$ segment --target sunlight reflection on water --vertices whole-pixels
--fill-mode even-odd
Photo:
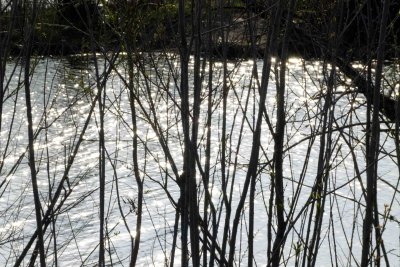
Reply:
[[[137,81],[136,88],[145,110],[150,111],[149,99],[155,102],[156,115],[161,124],[156,126],[149,124],[150,117],[142,111],[138,116],[139,158],[140,174],[144,181],[145,194],[141,245],[138,266],[157,265],[163,263],[170,252],[175,214],[175,209],[166,196],[165,189],[177,203],[179,196],[179,189],[169,176],[172,172],[153,127],[158,127],[167,138],[172,157],[180,171],[183,164],[182,137],[180,111],[165,93],[177,94],[175,84],[166,82],[164,90],[155,90],[161,86],[159,78],[153,73],[152,92],[148,95],[141,80]],[[37,68],[38,72],[34,76],[35,115],[34,119],[35,129],[41,129],[36,142],[38,175],[42,201],[46,204],[56,188],[48,188],[59,183],[67,163],[67,156],[71,155],[90,109],[90,102],[96,93],[92,86],[92,69],[76,69],[63,59],[42,59]],[[119,206],[126,217],[129,227],[134,231],[136,217],[134,204],[137,199],[137,187],[133,172],[132,155],[132,129],[128,93],[116,73],[107,83],[106,92],[105,130],[107,155],[106,178],[106,221],[113,261],[125,266],[129,263],[130,235],[125,228]],[[308,137],[313,133],[323,131],[319,115],[323,104],[320,94],[327,91],[322,85],[322,63],[318,61],[307,62],[297,58],[292,58],[288,61],[286,110],[288,119],[286,127],[285,188],[286,204],[288,209],[301,177],[305,177],[299,202],[305,203],[308,199],[316,176],[319,151],[319,136],[313,144]],[[58,244],[62,249],[58,258],[61,266],[79,265],[83,261],[88,266],[96,261],[99,230],[98,225],[99,201],[98,169],[99,111],[97,107],[68,177],[72,191],[55,222]],[[0,243],[5,241],[8,245],[0,247],[0,254],[7,255],[13,250],[18,254],[34,230],[33,198],[30,187],[30,174],[26,156],[21,157],[21,165],[17,163],[27,146],[24,99],[21,93],[6,102],[3,116],[4,124],[1,133],[2,138],[12,134],[11,145],[4,160],[3,171],[10,183],[0,197],[0,225]],[[327,235],[335,224],[336,237],[342,258],[349,257],[345,239],[352,232],[345,224],[362,224],[362,216],[354,200],[361,199],[361,184],[354,170],[354,160],[365,170],[365,152],[361,144],[354,143],[354,159],[343,139],[350,135],[355,137],[354,142],[365,135],[361,126],[354,126],[343,135],[335,132],[332,140],[338,140],[330,163],[338,166],[329,174],[330,180],[328,191],[335,191],[335,198],[328,197],[334,215],[331,220],[324,221],[322,232]],[[230,175],[237,171],[233,191],[239,193],[243,191],[243,181],[248,167],[252,138],[259,101],[255,85],[249,86],[253,65],[253,61],[244,61],[239,66],[229,62],[228,68],[232,73],[227,109],[228,146],[233,152],[226,161]],[[270,177],[268,161],[272,158],[274,144],[272,135],[265,122],[261,138],[262,154],[259,162],[266,165],[259,177],[255,202],[257,213],[255,224],[256,260],[261,264],[265,264],[267,212],[264,206],[269,197]],[[199,135],[206,135],[207,131],[211,131],[211,147],[213,182],[209,184],[214,202],[221,204],[221,178],[220,174],[222,121],[221,84],[223,63],[217,61],[214,65],[217,78],[215,82],[213,124],[209,130],[203,127],[207,120],[205,111],[199,119],[201,127]],[[398,177],[396,163],[387,156],[383,156],[378,174],[391,184],[379,181],[379,190],[388,193],[379,195],[379,207],[391,202]],[[346,125],[350,119],[357,123],[365,122],[364,98],[350,103],[344,98],[339,98],[335,107],[335,113],[341,126]],[[266,113],[271,114],[270,120],[273,125],[276,121],[275,77],[271,77],[267,95]],[[388,247],[397,249],[397,225],[389,220],[383,237]],[[318,263],[329,266],[329,243],[322,242]],[[166,78],[171,79],[171,74],[166,63],[161,60],[157,63],[164,69]],[[307,147],[311,146],[308,166],[302,174]],[[400,217],[399,205],[392,205],[391,216]],[[390,139],[382,145],[388,152],[395,147]],[[293,234],[287,244],[297,242],[299,237]],[[202,138],[199,150],[203,156],[205,143]],[[19,116],[13,123],[11,118],[16,110]],[[11,87],[18,87],[18,81],[13,79]],[[347,111],[357,109],[357,117]],[[259,76],[263,65],[257,62]],[[396,251],[388,256],[395,261]],[[179,68],[179,64],[173,60],[173,68]],[[48,72],[45,81],[43,75],[45,67]],[[300,212],[302,205],[298,205],[294,212]],[[11,232],[13,237],[5,237],[6,232]],[[243,120],[243,136],[239,137]],[[13,172],[6,174],[14,166],[18,166]],[[237,204],[238,200],[234,195],[233,204]],[[300,231],[298,222],[293,228]],[[46,123],[41,115],[46,112]],[[291,254],[289,245],[286,258]],[[236,148],[241,137],[241,147]],[[232,163],[238,155],[236,166]],[[245,235],[241,244],[246,245]],[[250,109],[244,113],[246,104]],[[361,178],[365,182],[365,172]],[[347,214],[355,214],[346,219]],[[360,251],[355,250],[356,258]],[[5,149],[2,141],[0,148]]]

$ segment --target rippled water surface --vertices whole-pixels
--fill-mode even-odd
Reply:
[[[179,104],[179,62],[173,55],[148,57],[141,66],[142,72],[135,67],[133,85],[137,99],[136,105],[138,129],[133,133],[125,59],[118,61],[108,77],[104,90],[105,116],[106,170],[106,259],[109,265],[128,266],[131,246],[131,236],[135,237],[137,186],[133,172],[132,148],[133,136],[138,135],[139,169],[144,185],[143,218],[138,266],[160,265],[169,262],[175,221],[175,209],[171,201],[178,201],[179,189],[175,182],[173,172],[154,130],[161,132],[179,172],[183,165],[183,140]],[[97,262],[99,238],[99,134],[100,120],[94,63],[78,57],[37,59],[32,65],[31,92],[35,138],[36,167],[42,208],[45,213],[67,168],[69,158],[80,144],[58,202],[60,206],[46,230],[46,241],[48,264],[57,261],[59,266],[92,266]],[[336,85],[333,97],[332,120],[330,169],[327,175],[327,193],[317,266],[331,266],[336,259],[339,266],[351,266],[360,260],[363,215],[365,202],[362,195],[362,182],[365,187],[365,136],[366,106],[364,97],[349,92],[354,89],[344,82]],[[303,226],[309,219],[311,211],[304,207],[309,198],[317,173],[321,134],[324,130],[321,115],[326,87],[323,62],[294,59],[289,60],[286,78],[286,132],[284,149],[285,203],[287,212],[293,205],[293,227],[288,235],[283,258],[292,266],[296,262],[295,246],[301,250],[307,229]],[[233,207],[237,205],[249,163],[252,137],[259,101],[257,82],[252,75],[254,64],[261,76],[262,62],[245,61],[238,63],[228,63],[229,72],[226,123],[227,157],[222,160],[221,145],[223,130],[222,72],[223,64],[215,61],[212,85],[212,128],[206,129],[207,114],[208,66],[204,69],[202,100],[198,144],[199,163],[203,168],[207,131],[211,131],[210,193],[220,220],[219,240],[221,240],[225,215],[221,195],[221,161],[225,161],[228,186],[232,187]],[[2,168],[0,173],[0,266],[12,266],[27,244],[36,228],[34,205],[27,151],[28,141],[22,69],[18,62],[10,61],[7,65],[6,79],[8,84],[3,108],[0,137]],[[399,175],[393,135],[388,131],[382,131],[380,139],[381,149],[378,171],[378,208],[388,260],[395,266],[400,263],[400,231],[397,219],[400,215],[398,188]],[[276,121],[275,88],[275,69],[270,78],[267,95],[266,112],[268,119],[264,116],[261,140],[260,164],[255,197],[255,260],[260,266],[266,264],[268,210],[271,182],[271,162],[274,148],[273,136],[268,124],[274,127]],[[248,205],[246,203],[239,229],[241,238],[237,244],[237,262],[246,265]],[[204,187],[199,174],[199,202],[204,203]],[[99,59],[100,73],[107,67],[106,60]],[[301,188],[299,202],[292,203],[297,189]],[[23,267],[28,264],[33,247],[24,260]],[[175,261],[179,263],[179,238]],[[83,142],[77,142],[84,129]],[[90,109],[95,104],[93,115]]]

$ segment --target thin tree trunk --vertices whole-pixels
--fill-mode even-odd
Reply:
[[[39,195],[39,191],[37,178],[37,174],[35,164],[34,134],[33,127],[32,111],[31,100],[30,75],[31,67],[30,69],[31,54],[34,35],[34,26],[36,22],[37,8],[37,1],[33,0],[32,13],[29,20],[25,26],[25,42],[26,46],[24,49],[24,82],[26,106],[27,113],[28,129],[28,137],[29,147],[28,151],[29,157],[29,165],[31,173],[31,178],[33,191],[35,211],[36,216],[37,234],[38,238],[37,243],[37,249],[39,250],[40,260],[40,266],[45,267],[46,265],[44,243],[44,236],[42,220],[42,208]]]
[[[132,151],[133,155],[133,159],[134,173],[135,179],[138,189],[137,203],[136,216],[136,233],[131,253],[131,257],[130,266],[133,267],[136,265],[141,237],[142,214],[143,210],[143,182],[140,176],[138,161],[138,134],[136,118],[135,95],[134,87],[133,66],[132,57],[134,56],[131,48],[130,51],[128,60],[129,90],[129,101],[131,112],[131,118],[133,133],[133,149]]]
[[[286,117],[285,114],[285,86],[286,80],[285,76],[286,72],[286,67],[288,38],[291,28],[293,15],[296,4],[296,0],[291,0],[289,4],[284,35],[282,43],[281,60],[280,64],[279,83],[277,80],[277,94],[276,98],[277,112],[277,117],[276,128],[274,136],[275,145],[274,148],[274,177],[275,203],[277,218],[277,231],[272,250],[271,265],[278,267],[280,262],[280,252],[284,242],[284,234],[286,229],[284,196],[283,175],[283,145],[285,134]],[[281,20],[281,15],[279,12],[277,18]]]
[[[201,39],[201,0],[194,0],[193,28],[194,48],[194,85],[193,104],[192,127],[190,146],[190,155],[189,157],[190,161],[188,183],[189,207],[191,250],[192,263],[194,267],[200,266],[200,255],[199,242],[200,238],[199,229],[199,207],[197,201],[197,193],[196,170],[197,140],[199,124],[200,108],[201,101],[200,97],[201,93],[200,59]]]
[[[99,70],[98,60],[96,55],[97,49],[96,41],[94,36],[95,32],[90,10],[87,2],[84,2],[84,7],[87,15],[86,19],[88,26],[87,24],[88,33],[90,37],[90,44],[91,52],[93,57],[95,70],[95,75],[97,94],[97,98],[99,110],[99,119],[100,123],[99,134],[99,203],[99,247],[98,256],[99,254],[98,265],[100,267],[104,267],[105,265],[105,195],[105,179],[106,181],[105,172],[106,159],[105,146],[104,124],[105,108],[105,103],[106,95],[105,84],[101,84],[101,78]],[[106,80],[107,76],[102,78]],[[106,64],[104,68],[106,71]]]
[[[98,89],[98,103],[100,116],[99,143],[99,198],[100,202],[99,209],[100,209],[99,214],[100,223],[99,226],[99,267],[105,266],[105,235],[104,231],[105,209],[105,159],[106,161],[105,152],[105,147],[104,124],[104,115],[105,109],[104,105],[105,101],[105,92],[99,88]]]
[[[230,227],[229,227],[232,209],[231,205],[228,199],[228,194],[226,162],[227,138],[227,129],[226,125],[227,115],[227,99],[229,91],[228,80],[227,60],[228,40],[228,34],[227,25],[229,22],[226,13],[224,9],[225,3],[223,0],[218,1],[218,11],[220,18],[220,36],[221,40],[223,73],[222,80],[222,116],[221,139],[221,172],[222,200],[222,204],[225,208],[225,222],[223,231],[222,248],[222,254],[225,255],[227,244],[228,244]]]
[[[186,38],[186,30],[185,1],[181,0],[179,2],[179,16],[180,54],[180,85],[181,107],[182,126],[184,137],[184,161],[183,172],[178,181],[180,188],[180,192],[181,214],[182,217],[181,222],[181,244],[182,248],[181,261],[181,266],[184,267],[188,266],[188,240],[189,210],[189,179],[191,179],[190,174],[190,142],[189,109],[188,76],[188,50]]]
[[[373,105],[373,109],[371,125],[370,139],[369,146],[367,152],[367,194],[365,214],[363,225],[362,245],[361,266],[367,266],[371,260],[369,256],[371,245],[371,236],[373,221],[374,223],[373,216],[374,208],[376,200],[377,173],[379,148],[380,124],[379,118],[380,98],[380,93],[382,78],[382,74],[384,55],[384,47],[386,35],[386,26],[390,0],[385,0],[383,4],[383,9],[381,19],[377,57],[377,66],[375,72],[375,83],[372,101]]]
[[[214,266],[216,246],[216,240],[217,230],[215,209],[211,208],[212,230],[212,243],[210,249],[210,257],[208,258],[207,238],[208,230],[208,210],[212,205],[212,201],[211,196],[209,192],[210,172],[211,150],[211,135],[212,113],[213,79],[213,66],[212,51],[213,47],[212,42],[212,31],[211,33],[212,23],[211,0],[208,0],[207,15],[207,25],[208,29],[207,38],[208,60],[208,83],[207,106],[206,138],[205,159],[203,182],[204,186],[205,196],[203,211],[203,218],[204,222],[203,229],[203,266],[206,267],[208,263],[210,267]]]

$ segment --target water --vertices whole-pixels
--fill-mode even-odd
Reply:
[[[175,214],[172,202],[178,202],[179,191],[170,164],[175,164],[180,173],[183,165],[183,134],[181,128],[179,102],[179,62],[174,54],[147,56],[141,73],[135,68],[134,89],[140,103],[136,105],[138,129],[135,134],[132,129],[129,93],[124,82],[127,76],[126,61],[122,58],[108,77],[105,89],[106,186],[105,190],[106,200],[107,262],[116,266],[129,266],[130,237],[135,235],[137,188],[133,173],[132,150],[132,137],[136,134],[139,139],[139,170],[144,183],[143,221],[138,266],[159,266],[170,260]],[[46,210],[66,169],[68,157],[73,153],[85,123],[89,123],[68,175],[70,190],[65,183],[59,202],[65,200],[46,232],[47,260],[50,265],[57,258],[58,266],[94,266],[97,260],[99,229],[99,111],[97,101],[93,114],[89,113],[96,91],[94,63],[79,57],[67,58],[43,58],[35,60],[31,84],[34,117],[36,166],[42,207]],[[364,96],[348,93],[353,89],[350,85],[336,84],[334,99],[331,167],[328,176],[327,196],[317,266],[332,266],[331,260],[336,258],[339,265],[351,266],[360,260],[362,227],[364,210],[360,179],[365,184],[365,136],[366,106]],[[288,236],[283,257],[289,266],[294,265],[295,259],[294,248],[297,244],[303,252],[306,233],[302,226],[308,222],[310,210],[304,207],[316,178],[321,134],[323,128],[320,112],[325,100],[321,95],[326,92],[322,62],[294,58],[289,61],[286,82],[286,125],[284,169],[286,210],[293,206],[293,227]],[[36,226],[30,175],[26,151],[28,145],[25,101],[20,64],[10,61],[7,65],[7,87],[2,118],[0,149],[4,164],[0,174],[0,265],[11,266],[28,242]],[[254,61],[244,61],[239,64],[229,63],[229,93],[227,103],[227,155],[226,161],[229,188],[233,189],[233,205],[235,209],[242,191],[252,144],[252,137],[259,100],[256,83],[251,75]],[[390,262],[395,266],[399,261],[399,225],[397,220],[400,216],[398,186],[399,176],[394,142],[387,132],[382,132],[380,142],[382,147],[379,161],[378,204],[385,246]],[[211,131],[211,172],[210,192],[217,211],[221,214],[218,239],[222,241],[222,231],[226,214],[221,197],[222,76],[223,64],[217,61],[214,65],[212,126],[209,130],[205,127],[207,115],[207,75],[203,81],[203,86],[198,149],[200,162],[204,168],[205,139],[207,131]],[[255,261],[260,265],[266,264],[268,205],[270,190],[270,164],[274,147],[273,137],[264,117],[261,140],[260,171],[256,186],[255,209]],[[239,229],[241,238],[237,243],[236,264],[247,265],[247,201]],[[273,127],[276,121],[275,77],[272,72],[267,94],[266,112]],[[173,163],[168,162],[159,141],[159,132],[163,135],[172,155]],[[199,202],[204,202],[204,187],[199,176]],[[99,58],[100,73],[104,70],[105,58]],[[301,189],[299,200],[294,202],[295,191]],[[179,239],[175,262],[180,262]],[[261,76],[262,61],[255,63]],[[127,232],[123,217],[132,232]],[[23,264],[28,265],[29,252]],[[357,179],[357,167],[361,175]]]

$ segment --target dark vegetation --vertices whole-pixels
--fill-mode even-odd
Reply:
[[[94,30],[94,34],[100,49],[112,51],[121,40],[121,34],[141,50],[177,49],[178,2],[174,1],[112,1],[102,2],[75,0],[58,0],[44,5],[39,11],[35,29],[33,49],[37,55],[67,55],[88,52],[90,39],[89,32],[91,26]],[[319,58],[327,56],[329,44],[334,39],[338,40],[336,55],[350,59],[367,61],[371,55],[368,50],[372,48],[376,49],[379,37],[380,15],[382,7],[381,1],[371,1],[370,12],[365,1],[344,1],[339,8],[334,1],[313,1],[299,1],[296,11],[293,17],[293,28],[288,39],[289,53],[307,58]],[[265,1],[231,1],[224,4],[223,9],[229,12],[233,23],[230,27],[233,35],[226,41],[228,58],[245,58],[253,55],[246,23],[249,14],[257,17],[255,26],[257,56],[262,57],[263,51],[265,27],[269,19]],[[13,8],[10,0],[7,7],[3,7],[1,19],[1,26],[2,39],[11,38],[11,55],[17,55],[23,46],[23,28],[26,17],[30,15],[30,10],[17,1],[17,6]],[[387,34],[387,42],[391,44],[385,51],[385,58],[396,58],[398,53],[400,21],[398,17],[399,3],[392,1],[389,8]],[[216,30],[213,34],[213,53],[220,58],[222,49],[220,39]],[[188,38],[190,34],[191,19],[190,15],[191,3],[185,9],[188,26]],[[332,20],[338,19],[338,12],[342,13],[334,33],[329,34]],[[283,10],[282,23],[286,18],[287,10]],[[369,26],[367,24],[367,17],[373,18]],[[212,9],[217,10],[217,4],[214,3]],[[14,25],[9,31],[10,24]],[[371,47],[367,47],[368,40]]]
[[[152,1],[136,0],[89,1],[75,0],[38,1],[0,0],[0,133],[5,137],[0,142],[0,204],[5,210],[0,212],[5,231],[0,231],[1,260],[10,266],[64,266],[62,259],[72,246],[77,254],[71,257],[83,266],[135,266],[142,255],[154,252],[143,251],[143,233],[155,231],[154,246],[158,248],[163,259],[152,263],[167,266],[258,266],[257,259],[268,266],[318,266],[320,259],[334,266],[389,266],[398,264],[389,259],[400,258],[397,245],[386,243],[387,230],[399,226],[400,121],[399,80],[400,2],[387,0],[280,0],[272,1],[250,0],[156,0]],[[95,210],[96,244],[78,243],[80,236],[93,217],[71,222],[71,215],[80,205]],[[74,73],[61,69],[53,73],[47,60],[43,73],[36,73],[41,57],[67,59]],[[58,123],[71,134],[59,147],[51,139],[57,139]],[[289,68],[291,56],[301,57],[301,78]],[[386,160],[397,167],[381,174],[381,160]],[[75,162],[94,155],[95,167]],[[166,209],[149,210],[150,203],[156,198]],[[44,80],[40,95],[34,83],[37,75]],[[113,242],[126,242],[127,249],[118,252]],[[35,208],[31,214],[23,213],[25,204]],[[117,225],[127,236],[118,241]],[[96,150],[90,155],[84,154],[89,147],[94,143]],[[92,188],[80,196],[82,183]],[[21,113],[21,98],[24,114],[21,124],[16,123]],[[119,186],[133,192],[123,197]],[[244,74],[239,72],[241,64],[250,66]],[[17,135],[27,135],[26,143],[18,140]],[[14,188],[23,188],[14,200]],[[391,199],[386,203],[379,202],[382,195]],[[385,192],[379,192],[379,185],[385,186]],[[11,115],[5,118],[5,106]],[[315,66],[317,75],[310,74]]]
[[[136,45],[145,49],[160,49],[170,42],[171,38],[176,38],[177,10],[177,2],[166,3],[147,1],[113,1],[103,2],[72,0],[61,0],[47,3],[38,11],[37,20],[35,27],[33,49],[36,55],[67,55],[90,52],[90,37],[89,30],[94,29],[93,33],[99,47],[95,49],[113,50],[117,44],[121,42],[121,34]],[[8,1],[9,6],[4,8],[1,18],[1,32],[3,38],[11,38],[11,47],[10,55],[17,55],[23,47],[23,29],[27,18],[30,14],[28,8],[18,4],[15,8],[11,8],[12,1]],[[12,24],[11,30],[7,29]]]

